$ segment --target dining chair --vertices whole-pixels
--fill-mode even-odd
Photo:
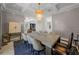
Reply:
[[[44,47],[41,43],[41,42],[35,39],[31,39],[31,43],[33,47],[33,51],[32,49],[33,55],[35,51],[37,51],[39,55],[39,52],[44,50]]]
[[[52,48],[53,52],[55,52],[60,55],[65,55],[69,54],[69,50],[70,50],[72,46],[73,34],[72,32],[71,35],[68,41],[65,40],[63,40],[69,44],[67,44],[59,42],[57,42],[55,46]],[[61,40],[61,39],[60,38],[60,40]]]
[[[75,37],[74,42],[76,44],[74,44],[78,51],[79,53],[79,34],[76,34],[76,39]]]

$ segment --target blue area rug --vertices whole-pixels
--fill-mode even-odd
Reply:
[[[45,55],[45,53],[46,55],[45,50],[41,51],[38,51],[34,50],[32,45],[25,41],[21,40],[19,41],[15,41],[14,43],[14,47],[15,55]]]

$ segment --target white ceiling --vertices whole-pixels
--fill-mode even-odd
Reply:
[[[7,10],[7,14],[8,13],[18,14],[26,17],[27,16],[33,16],[31,17],[35,16],[35,10],[40,8],[40,9],[44,10],[44,16],[49,16],[55,14],[56,14],[67,9],[70,9],[76,7],[76,6],[79,7],[79,4],[77,3],[41,3],[40,7],[39,5],[38,7],[37,3],[7,3],[3,4],[6,10]]]

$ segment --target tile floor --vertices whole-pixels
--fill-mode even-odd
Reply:
[[[14,55],[14,43],[12,42],[8,43],[7,45],[3,46],[1,50],[0,51],[0,55]]]

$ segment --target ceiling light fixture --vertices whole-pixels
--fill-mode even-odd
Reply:
[[[35,13],[38,20],[42,20],[44,11],[43,10],[42,11],[40,7],[41,3],[37,3],[37,4],[39,8],[40,9],[35,10]]]

